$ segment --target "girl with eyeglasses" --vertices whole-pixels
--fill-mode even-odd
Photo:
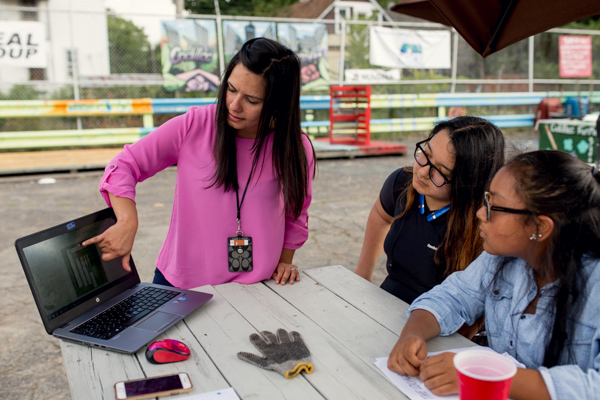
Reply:
[[[457,393],[457,377],[452,361],[453,353],[445,353],[427,358],[426,340],[439,335],[450,335],[463,325],[472,323],[483,315],[490,347],[498,353],[506,352],[525,365],[513,378],[510,395],[514,399],[585,399],[598,398],[600,386],[600,178],[597,169],[566,153],[555,151],[535,151],[517,156],[496,174],[477,214],[481,222],[479,228],[485,251],[464,271],[453,274],[440,285],[416,299],[407,312],[411,315],[387,361],[389,368],[401,374],[417,376],[437,395]]]
[[[414,154],[414,166],[398,169],[388,177],[370,213],[358,265],[354,272],[372,282],[375,265],[383,250],[387,256],[387,277],[380,287],[408,303],[440,282],[451,273],[465,268],[482,252],[482,244],[477,227],[476,211],[480,207],[482,197],[491,177],[504,164],[504,139],[501,131],[493,124],[485,119],[469,116],[462,116],[438,123],[425,141],[417,143]]]

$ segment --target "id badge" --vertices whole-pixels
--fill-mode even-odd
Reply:
[[[248,272],[253,270],[252,251],[252,237],[237,236],[228,238],[228,254],[229,272]]]

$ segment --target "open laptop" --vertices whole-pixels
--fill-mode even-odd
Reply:
[[[16,240],[15,246],[46,330],[50,334],[61,339],[123,353],[133,353],[175,324],[210,299],[212,294],[140,282],[133,260],[130,259],[131,272],[124,271],[121,258],[106,262],[101,259],[101,250],[95,245],[81,246],[82,241],[98,235],[116,223],[116,217],[111,207],[24,237]]]

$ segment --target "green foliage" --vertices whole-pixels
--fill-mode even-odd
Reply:
[[[158,72],[155,68],[155,60],[153,63],[153,56],[156,57],[155,50],[151,46],[143,29],[138,27],[132,22],[123,18],[113,15],[108,15],[107,19],[109,46],[110,65],[112,74],[125,73],[145,73]]]
[[[534,46],[535,52],[534,75],[537,79],[559,79],[559,38],[560,34],[550,33],[544,33],[546,34],[536,35]],[[561,27],[569,29],[600,30],[600,15],[588,18],[579,21],[575,21]],[[600,61],[596,55],[600,53],[600,36],[592,36],[592,56],[593,54],[592,78],[596,80],[600,69]]]
[[[289,16],[289,6],[298,0],[218,0],[221,15],[248,16],[265,17],[272,16],[282,17]],[[185,9],[195,14],[216,15],[214,0],[185,0],[184,5]]]
[[[74,90],[72,85],[66,85],[51,93],[48,98],[51,99],[57,100],[74,99]]]
[[[7,95],[0,91],[0,100],[37,100],[40,98],[41,92],[32,86],[24,85],[13,85]]]
[[[596,30],[600,30],[600,14],[595,16],[594,16],[581,20],[573,22],[563,26],[563,28],[578,29]]]
[[[370,50],[369,45],[370,35],[370,26],[361,24],[357,25],[352,24],[347,26],[347,33],[346,56],[344,64],[346,69],[367,69],[372,68],[370,61]],[[375,18],[374,14],[371,19]],[[365,20],[364,16],[361,20]]]
[[[174,97],[173,93],[167,91],[161,86],[112,86],[114,87],[96,88],[86,88],[80,89],[82,99],[119,99],[124,98],[124,99],[147,98],[170,98]]]

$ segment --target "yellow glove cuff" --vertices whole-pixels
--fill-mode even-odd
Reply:
[[[314,368],[312,364],[304,362],[297,364],[293,369],[286,371],[285,376],[287,379],[291,379],[303,371],[307,372],[309,374],[313,372]]]

